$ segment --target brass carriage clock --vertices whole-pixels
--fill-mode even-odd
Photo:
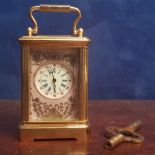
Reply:
[[[20,139],[23,140],[67,138],[85,139],[89,128],[88,117],[88,83],[87,85],[88,77],[88,66],[87,62],[88,56],[88,45],[90,41],[89,39],[83,36],[83,28],[76,28],[81,16],[80,10],[78,8],[67,5],[41,5],[31,7],[30,12],[30,18],[34,24],[34,28],[28,27],[28,36],[23,36],[19,38],[19,40],[22,46],[22,120],[20,126]],[[76,12],[78,16],[74,22],[73,27],[73,35],[53,36],[37,35],[38,31],[38,25],[33,15],[33,11],[37,11],[44,12],[64,12],[68,13],[72,12]]]

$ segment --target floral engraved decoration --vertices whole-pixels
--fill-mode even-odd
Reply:
[[[61,61],[66,63],[71,66],[73,66],[74,62],[75,64],[76,59],[76,55],[74,54],[64,54],[66,53],[56,54],[58,53],[54,51],[48,52],[42,52],[36,51],[38,52],[32,52],[31,55],[32,60],[33,64],[39,65],[39,64],[44,62],[45,60],[48,61]]]
[[[73,108],[73,97],[71,97],[73,96],[69,97],[67,102],[62,102],[55,104],[51,104],[45,103],[40,101],[39,98],[32,99],[32,103],[33,111],[36,113],[37,117],[42,119],[43,120],[48,120],[46,121],[51,120],[49,121],[54,120],[69,120],[74,119],[75,115],[74,117]]]

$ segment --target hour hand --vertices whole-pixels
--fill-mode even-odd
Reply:
[[[56,80],[53,76],[53,87],[55,94],[56,92],[56,85],[55,84]]]
[[[56,80],[53,76],[53,82],[55,85]]]
[[[54,93],[56,93],[56,85],[55,84],[53,85]]]

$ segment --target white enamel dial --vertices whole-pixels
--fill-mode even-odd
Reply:
[[[45,64],[40,67],[39,68],[36,72],[34,78],[34,83],[38,91],[41,95],[50,99],[58,99],[63,97],[68,94],[68,93],[71,89],[73,81],[72,78],[72,74],[70,70],[67,66],[62,63],[56,62],[57,61],[53,61]]]

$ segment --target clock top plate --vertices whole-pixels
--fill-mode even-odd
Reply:
[[[73,47],[78,46],[82,47],[84,46],[88,46],[88,45],[90,41],[90,39],[86,37],[77,37],[69,35],[38,35],[36,36],[23,36],[19,38],[20,43],[24,45],[32,45],[32,46],[36,44],[38,47],[38,45],[41,46],[47,46],[45,45],[50,46],[54,45],[58,46],[60,45],[75,46]]]
[[[90,39],[86,37],[77,37],[70,35],[39,35],[35,36],[23,36],[19,38],[19,41],[28,40],[35,40],[33,41],[37,40],[35,41],[39,40],[43,40],[58,41],[67,41],[65,40],[72,41],[78,41],[76,42],[81,41],[86,42],[90,42]]]

